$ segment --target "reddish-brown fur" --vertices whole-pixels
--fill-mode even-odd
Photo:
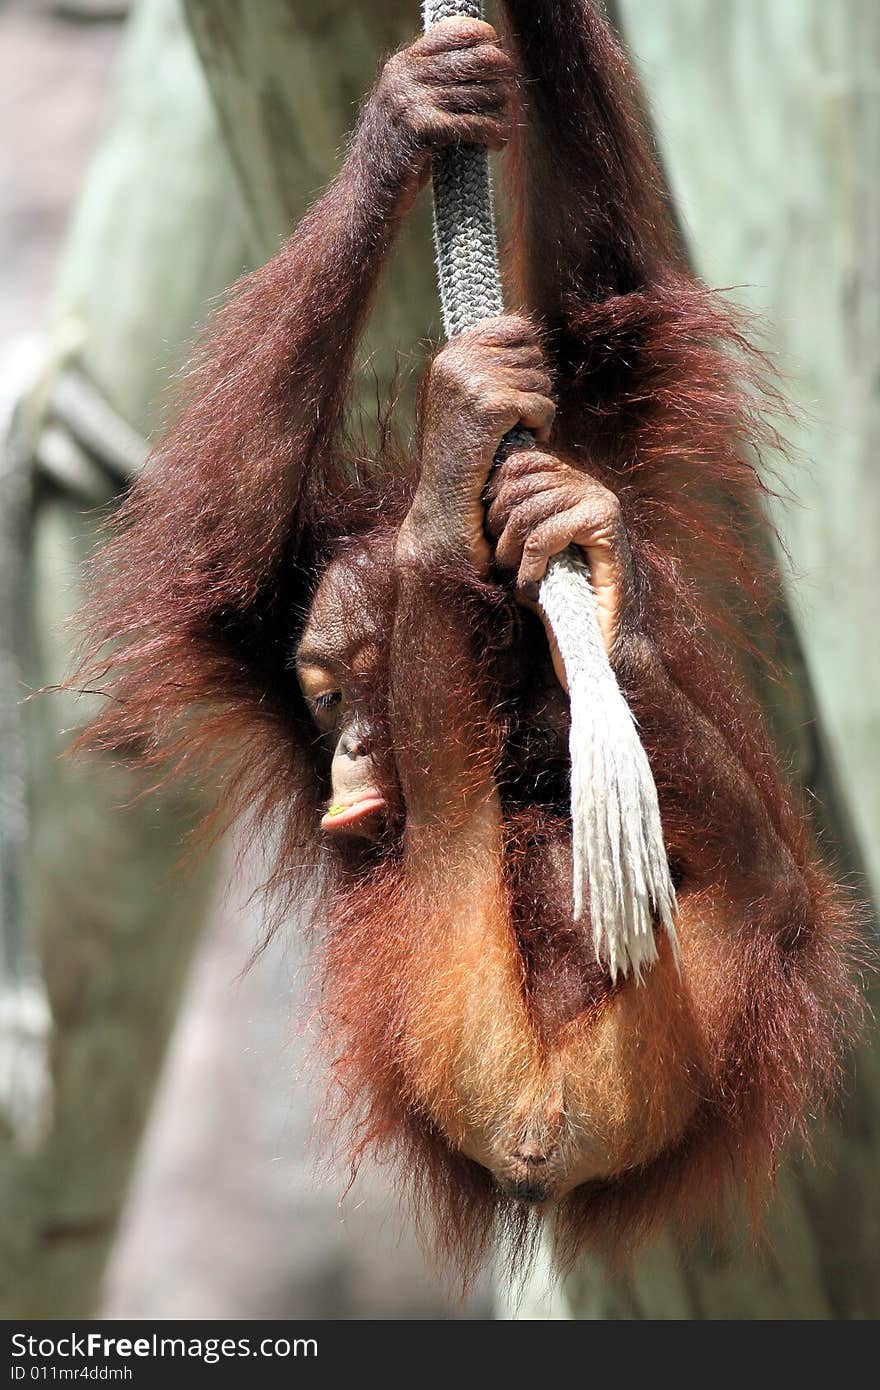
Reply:
[[[678,981],[665,950],[643,991],[620,994],[589,958],[553,879],[542,870],[543,846],[567,842],[565,814],[554,806],[507,805],[503,888],[510,900],[510,932],[494,948],[535,1025],[526,1041],[510,1024],[509,1055],[539,1069],[548,1040],[574,1055],[610,1010],[643,1046],[644,1156],[625,1147],[618,1172],[580,1186],[554,1209],[560,1252],[570,1262],[585,1244],[624,1252],[668,1222],[687,1227],[723,1211],[729,1191],[747,1188],[759,1206],[786,1140],[823,1102],[834,1082],[854,1007],[851,912],[816,857],[737,668],[747,629],[770,612],[777,592],[760,544],[762,488],[753,454],[775,439],[758,414],[765,364],[750,348],[738,316],[688,273],[639,119],[640,101],[624,57],[593,9],[577,0],[506,0],[506,18],[523,76],[524,117],[512,159],[512,282],[545,331],[560,403],[552,442],[618,495],[633,551],[641,621],[679,691],[717,728],[752,782],[798,872],[790,881],[769,878],[733,921],[725,908],[738,833],[720,784],[691,766],[688,740],[670,733],[666,710],[636,669],[621,673],[657,778],[669,855],[703,885],[690,904],[711,929],[683,933],[684,981]],[[354,1160],[366,1150],[394,1151],[438,1250],[471,1271],[501,1230],[524,1252],[535,1230],[534,1213],[503,1195],[485,1169],[456,1150],[454,1099],[444,1098],[460,983],[443,937],[430,930],[433,904],[403,862],[385,683],[371,694],[388,734],[386,778],[397,807],[385,845],[362,864],[340,863],[316,837],[323,774],[290,659],[318,576],[337,547],[367,536],[376,559],[361,595],[391,622],[395,602],[391,549],[417,470],[388,453],[365,477],[342,441],[343,391],[380,256],[399,211],[385,179],[382,132],[368,136],[355,178],[362,227],[346,221],[345,187],[332,189],[271,263],[242,283],[215,321],[186,384],[186,408],[121,510],[114,539],[97,562],[92,640],[110,671],[103,683],[112,698],[87,737],[92,746],[179,768],[222,766],[227,804],[282,822],[277,887],[300,892],[323,864],[316,916],[324,937],[321,1010],[339,1096],[337,1120],[354,1131]],[[484,659],[459,662],[457,719],[475,722],[481,767],[499,769],[510,728],[503,673],[520,619],[506,588],[457,573],[438,576],[480,636]],[[690,1114],[677,1118],[655,1086],[677,1057],[695,1092]],[[422,985],[448,972],[447,1014]],[[610,1108],[617,1077],[602,1091]]]

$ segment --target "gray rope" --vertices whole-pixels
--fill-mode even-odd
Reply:
[[[51,1102],[49,1055],[51,1014],[28,918],[26,856],[29,825],[27,744],[21,703],[27,693],[31,602],[32,446],[39,410],[35,402],[44,358],[36,341],[18,341],[0,357],[0,613],[0,1132],[11,1135],[16,1145],[29,1150],[38,1143],[48,1120]]]
[[[118,490],[124,488],[143,466],[149,450],[146,441],[115,409],[100,390],[74,362],[60,371],[53,383],[49,405],[51,412],[87,456],[97,462],[104,469]]]
[[[539,592],[539,606],[556,639],[569,686],[574,917],[581,920],[589,906],[596,957],[605,962],[614,978],[633,972],[637,979],[657,958],[653,924],[658,914],[677,953],[674,919],[677,908],[664,845],[656,787],[631,714],[611,668],[600,631],[588,565],[578,548],[552,558]],[[504,310],[487,153],[483,147],[463,145],[442,151],[433,161],[435,247],[444,326],[448,337]],[[482,0],[423,0],[424,27],[454,17],[482,18]],[[534,447],[534,439],[519,427],[503,439],[496,461],[501,463],[513,448]]]
[[[34,478],[38,474],[89,507],[105,504],[143,463],[148,446],[114,410],[73,359],[82,341],[76,324],[62,324],[49,342],[34,338],[15,340],[0,358],[0,761],[0,1132],[9,1131],[20,1148],[37,1145],[49,1122],[52,1100],[50,1060],[51,1010],[32,933],[28,901],[27,846],[29,829],[28,760],[22,704],[28,692]]]

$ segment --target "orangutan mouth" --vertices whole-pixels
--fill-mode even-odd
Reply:
[[[384,814],[387,810],[387,804],[384,798],[377,792],[367,794],[350,803],[335,802],[330,805],[322,817],[320,824],[322,830],[330,833],[343,832],[361,832],[367,823]]]

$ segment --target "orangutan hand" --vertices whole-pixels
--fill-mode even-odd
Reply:
[[[547,440],[555,412],[551,377],[537,330],[528,319],[511,314],[487,320],[455,337],[435,358],[428,371],[421,402],[421,477],[411,511],[404,525],[402,544],[423,554],[428,563],[468,561],[484,577],[491,566],[491,548],[485,532],[483,495],[494,457],[505,433],[522,423],[540,439]]]
[[[394,134],[406,136],[420,173],[426,174],[431,154],[452,143],[467,142],[499,149],[507,139],[510,99],[514,81],[515,67],[500,45],[492,25],[470,18],[450,18],[433,25],[426,33],[388,59],[372,95],[371,104]]]
[[[611,654],[619,634],[623,615],[630,622],[632,603],[632,558],[616,495],[589,475],[552,454],[536,449],[518,451],[502,464],[489,484],[486,523],[490,535],[496,539],[495,562],[502,569],[517,569],[517,587],[522,598],[531,604],[537,600],[539,586],[551,557],[565,550],[571,543],[580,547],[586,555],[597,600],[597,614],[606,649]]]

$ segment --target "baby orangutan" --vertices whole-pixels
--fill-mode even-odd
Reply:
[[[549,368],[530,322],[511,315],[462,334],[434,359],[424,391],[420,480],[393,547],[376,556],[368,549],[331,561],[308,615],[296,659],[300,683],[320,734],[332,746],[330,808],[321,825],[333,838],[381,839],[387,808],[373,754],[376,732],[358,690],[376,690],[388,662],[358,575],[373,563],[393,565],[398,593],[390,638],[390,722],[405,817],[391,900],[402,898],[406,914],[386,960],[377,933],[375,977],[388,982],[401,974],[401,955],[413,955],[400,982],[403,1084],[418,1108],[435,1120],[455,1149],[489,1169],[506,1195],[538,1203],[562,1196],[577,1186],[641,1167],[683,1137],[699,1106],[709,1064],[703,1039],[721,1036],[745,1001],[730,950],[756,919],[770,940],[812,913],[806,881],[752,784],[717,730],[670,680],[652,642],[639,626],[630,547],[617,496],[582,470],[548,450],[518,452],[498,471],[487,512],[482,501],[501,436],[521,422],[546,441],[555,413]],[[553,778],[542,797],[540,769],[512,768],[519,789],[505,796],[504,755],[490,711],[513,692],[496,688],[475,658],[474,617],[455,600],[455,575],[487,583],[495,567],[516,570],[520,593],[537,584],[550,557],[574,541],[588,556],[609,657],[671,764],[687,767],[687,782],[723,809],[724,825],[711,826],[708,808],[699,851],[672,844],[681,910],[682,980],[665,945],[648,986],[615,988],[590,958],[586,935],[570,924],[570,834],[561,779]],[[550,653],[532,639],[525,682],[531,689],[518,721],[540,746],[564,746],[566,712],[551,687]],[[510,863],[511,840],[521,856],[541,855],[539,896],[534,864]]]
[[[216,320],[187,383],[187,405],[122,509],[116,536],[100,561],[95,630],[113,698],[88,737],[98,748],[141,748],[147,761],[224,760],[230,804],[281,821],[277,886],[310,896],[322,946],[321,1017],[340,1107],[354,1150],[393,1150],[440,1250],[471,1272],[499,1233],[526,1236],[541,1215],[553,1222],[563,1260],[587,1245],[620,1252],[670,1222],[685,1226],[721,1214],[727,1192],[745,1188],[759,1205],[786,1140],[822,1102],[835,1076],[852,1006],[849,913],[817,857],[738,672],[736,642],[774,586],[751,546],[762,489],[746,447],[766,438],[753,403],[759,365],[735,317],[683,264],[626,61],[602,21],[584,0],[506,0],[504,41],[479,21],[446,21],[390,59],[363,111],[345,167],[275,258],[239,286]],[[573,922],[567,702],[562,670],[534,604],[547,559],[573,542],[588,557],[606,648],[652,764],[679,906],[680,975],[661,931],[658,961],[643,983],[613,980],[593,957],[588,923]],[[369,468],[346,451],[342,409],[354,351],[384,256],[438,149],[463,138],[499,146],[506,134],[515,222],[510,270],[529,315],[501,316],[457,337],[432,360],[421,388],[416,441],[406,460],[389,450]],[[502,436],[522,423],[539,444],[491,469]]]

